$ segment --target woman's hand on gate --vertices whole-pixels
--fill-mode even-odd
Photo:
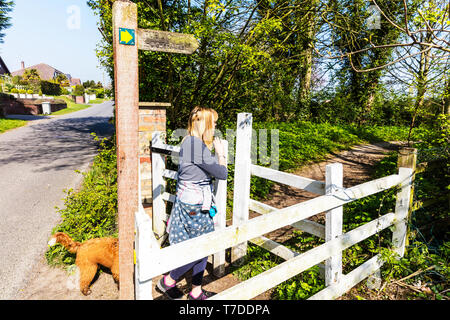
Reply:
[[[221,140],[217,137],[216,136],[213,142],[215,151],[219,159],[219,164],[225,166],[226,166],[225,151]]]
[[[224,154],[224,153],[222,141],[217,137],[215,137],[213,141],[214,149],[215,149],[215,153],[217,154],[219,158],[225,155]]]

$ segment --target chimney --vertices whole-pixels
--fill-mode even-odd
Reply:
[[[21,68],[24,69],[25,69],[25,66],[24,61],[21,61]]]

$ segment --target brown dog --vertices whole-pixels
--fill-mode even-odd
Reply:
[[[96,238],[88,240],[82,243],[73,241],[68,235],[62,232],[56,232],[51,238],[48,243],[49,247],[59,243],[65,247],[70,253],[76,253],[76,259],[75,263],[80,272],[80,290],[85,296],[91,293],[89,286],[97,271],[99,264],[110,269],[114,279],[118,284],[119,280],[119,265],[118,242],[118,238]]]

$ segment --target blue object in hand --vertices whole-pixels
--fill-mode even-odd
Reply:
[[[215,216],[217,212],[217,210],[216,206],[211,206],[210,211],[209,209],[209,214],[211,218]]]

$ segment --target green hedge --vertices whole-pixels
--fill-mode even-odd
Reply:
[[[47,81],[42,80],[40,83],[42,94],[49,95],[60,95],[61,93],[61,88],[59,84]]]

